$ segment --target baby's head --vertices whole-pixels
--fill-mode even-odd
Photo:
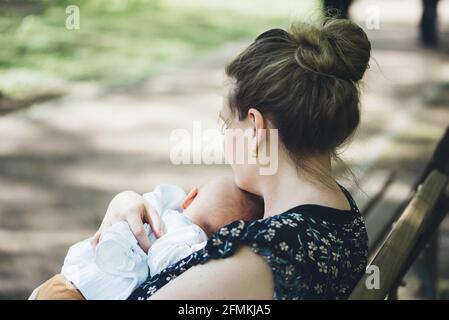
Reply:
[[[235,220],[253,220],[262,218],[264,213],[263,206],[263,200],[259,197],[238,188],[235,184],[233,179],[229,177],[216,177],[204,185],[198,188],[194,188],[185,199],[182,205],[184,212],[193,222],[201,227],[210,236],[222,227]]]

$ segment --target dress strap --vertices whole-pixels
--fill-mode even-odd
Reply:
[[[355,201],[349,191],[339,183],[337,182],[338,185],[346,197],[349,203],[352,210],[356,212],[359,212],[357,205]]]

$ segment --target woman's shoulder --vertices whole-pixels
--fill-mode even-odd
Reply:
[[[237,220],[219,229],[209,240],[210,247],[219,246],[227,242],[234,242],[236,241],[262,243],[266,242],[271,245],[285,241],[300,245],[301,241],[297,242],[298,238],[309,236],[319,233],[337,233],[341,233],[345,231],[354,231],[355,228],[364,226],[363,220],[357,208],[353,208],[350,210],[341,210],[317,205],[308,204],[297,206],[279,214],[262,219],[250,221]]]
[[[300,214],[292,212],[286,212],[277,215],[262,219],[249,221],[239,220],[233,222],[219,229],[209,240],[210,246],[219,246],[228,242],[263,242],[272,243],[277,240],[290,239],[292,234],[297,234],[304,230],[307,223]]]
[[[286,263],[292,263],[295,256],[291,253],[302,251],[302,241],[300,240],[305,238],[310,227],[310,222],[301,213],[290,210],[281,214],[262,219],[250,221],[238,220],[231,223],[221,228],[219,231],[212,235],[202,253],[198,254],[199,259],[206,263],[209,259],[224,258],[231,256],[242,246],[247,246],[251,248],[253,252],[264,257],[273,268],[275,261],[283,261]]]
[[[205,261],[215,258],[223,258],[233,255],[239,246],[246,245],[252,248],[254,252],[262,256],[274,267],[279,267],[279,264],[300,266],[308,261],[313,262],[315,258],[322,256],[321,249],[326,248],[330,249],[342,246],[354,246],[357,250],[364,251],[367,245],[367,238],[364,221],[357,209],[342,210],[316,205],[301,205],[280,214],[263,219],[251,221],[238,220],[231,223],[222,228],[210,238],[203,252],[199,255],[200,259]]]

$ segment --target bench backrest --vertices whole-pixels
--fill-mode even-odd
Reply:
[[[394,225],[391,231],[370,264],[379,267],[379,289],[368,289],[366,285],[366,279],[372,275],[369,273],[365,274],[356,286],[349,299],[370,299],[375,300],[384,299],[400,274],[415,243],[425,227],[426,222],[433,211],[433,209],[444,190],[447,183],[447,176],[434,169],[424,181]]]
[[[417,179],[413,176],[399,170],[391,172],[389,176],[386,175],[387,170],[375,170],[379,173],[373,175],[381,178],[368,178],[364,184],[378,186],[376,191],[371,193],[373,197],[367,200],[362,197],[362,207],[359,207],[365,220],[369,238],[369,249],[370,257],[372,257],[383,242],[390,231],[393,222],[402,214],[416,192],[418,186],[422,184],[431,171],[436,170],[449,174],[449,125],[445,131],[442,137],[438,142],[432,156],[423,171]],[[370,184],[370,180],[378,180],[376,185],[376,181]],[[410,189],[404,187],[404,185],[410,185]],[[356,199],[358,205],[360,199]],[[357,197],[357,192],[353,192]],[[384,175],[383,181],[381,176]],[[383,185],[378,182],[383,182]],[[363,206],[364,201],[366,206]]]

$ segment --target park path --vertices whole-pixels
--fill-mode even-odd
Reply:
[[[73,242],[91,235],[99,223],[112,196],[120,190],[130,189],[143,193],[161,182],[172,182],[187,188],[201,183],[218,174],[230,174],[230,169],[223,165],[172,165],[169,160],[170,143],[169,136],[174,128],[184,128],[191,132],[194,121],[200,121],[203,128],[216,128],[217,112],[220,107],[223,81],[223,67],[247,42],[229,44],[198,59],[182,69],[174,70],[152,78],[136,87],[118,92],[103,92],[93,84],[75,84],[69,95],[60,99],[34,105],[27,109],[0,118],[0,278],[0,298],[25,298],[32,288],[59,270],[68,246]],[[379,1],[382,10],[381,29],[368,31],[373,44],[373,61],[363,84],[362,123],[351,145],[344,150],[343,157],[364,179],[380,169],[398,171],[405,191],[424,166],[449,120],[448,98],[441,84],[449,82],[449,45],[445,44],[445,53],[420,49],[416,42],[416,23],[419,12],[418,2],[412,3],[406,12],[395,6],[403,1]],[[351,12],[356,21],[363,22],[367,6],[374,1],[357,1]],[[449,247],[449,221],[444,221],[440,250],[444,253]],[[446,252],[441,263],[449,272],[449,258]],[[399,19],[391,12],[401,13]]]

